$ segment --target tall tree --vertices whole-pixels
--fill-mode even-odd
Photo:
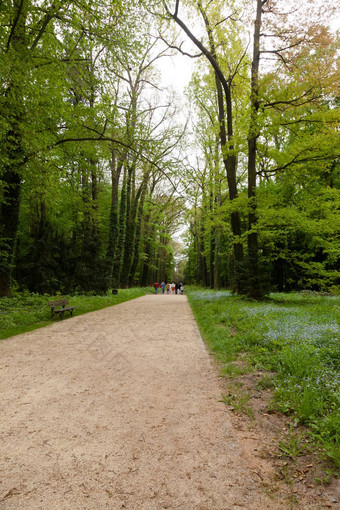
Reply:
[[[203,44],[193,33],[179,16],[180,0],[176,0],[174,11],[172,13],[166,2],[164,2],[165,8],[168,14],[186,34],[207,59],[214,70],[218,99],[219,130],[222,155],[228,181],[229,195],[231,202],[238,197],[236,170],[237,170],[237,161],[235,150],[233,119],[233,104],[231,90],[233,79],[237,71],[231,72],[230,69],[225,73],[220,63],[216,50],[216,44],[213,37],[213,32],[210,21],[201,1],[196,2],[199,11],[203,17],[208,36],[208,41],[209,47]],[[243,248],[241,240],[241,224],[239,212],[236,210],[232,210],[230,217],[231,224],[234,237],[233,246],[235,262],[235,277],[236,287],[240,293],[245,290],[244,284],[243,267]],[[243,55],[235,68],[237,70],[243,58]]]
[[[257,177],[256,172],[257,140],[260,133],[257,117],[260,104],[259,89],[260,42],[261,27],[263,7],[267,2],[267,0],[257,0],[256,17],[254,25],[253,48],[253,54],[251,68],[250,114],[248,141],[248,197],[249,201],[248,226],[247,240],[248,244],[248,263],[249,267],[248,272],[248,292],[251,297],[257,298],[262,297],[261,280],[259,273],[258,248],[258,237],[256,229],[257,223],[256,184]]]

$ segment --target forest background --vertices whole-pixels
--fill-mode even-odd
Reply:
[[[177,278],[213,288],[226,288],[258,298],[272,290],[309,289],[339,293],[339,188],[340,184],[339,95],[339,40],[330,23],[336,14],[331,2],[306,1],[299,3],[268,0],[159,2],[130,0],[122,2],[4,0],[0,8],[0,138],[0,296],[11,296],[16,287],[39,293],[106,292],[110,288],[152,285],[153,281]],[[186,92],[187,108],[174,90],[162,86],[158,63],[179,52],[186,55],[195,69]],[[172,239],[185,224],[186,267],[177,267],[179,246]]]

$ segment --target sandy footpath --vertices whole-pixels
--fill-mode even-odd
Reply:
[[[63,321],[56,321],[53,325],[0,342],[0,376],[1,398],[0,435],[0,508],[18,510],[90,510],[113,509],[146,510],[179,509],[215,510],[245,508],[250,510],[287,508],[266,495],[252,466],[254,452],[249,451],[232,426],[225,406],[221,401],[220,381],[200,338],[186,296],[149,295],[116,306]]]

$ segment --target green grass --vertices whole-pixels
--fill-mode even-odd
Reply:
[[[202,335],[215,355],[222,363],[222,371],[227,374],[235,371],[233,367],[226,368],[243,353],[247,353],[251,369],[263,370],[274,375],[267,377],[262,386],[271,385],[274,396],[271,405],[273,409],[292,416],[295,422],[303,424],[308,427],[316,444],[321,445],[326,456],[340,469],[340,348],[339,333],[340,311],[340,296],[324,296],[302,293],[272,294],[265,300],[259,302],[234,295],[227,291],[217,291],[187,288],[187,293]]]
[[[284,455],[294,460],[295,459],[303,454],[310,449],[308,442],[306,442],[306,438],[301,435],[297,435],[292,426],[288,432],[287,437],[283,440],[279,441],[279,449],[282,453]]]
[[[62,298],[59,296],[42,296],[37,294],[23,293],[17,293],[13,298],[0,298],[0,339],[4,339],[18,334],[40,328],[59,320],[57,316],[51,320],[51,314],[48,302]],[[151,292],[149,288],[120,289],[117,295],[113,295],[109,292],[105,295],[86,295],[64,296],[68,298],[71,306],[78,306],[73,315],[75,316],[84,314],[88,312],[97,310],[139,297]],[[65,314],[63,320],[67,320],[70,314]]]

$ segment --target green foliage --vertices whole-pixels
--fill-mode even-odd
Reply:
[[[279,449],[284,455],[289,457],[295,460],[299,456],[306,452],[309,448],[309,446],[304,437],[300,435],[296,435],[295,430],[294,432],[294,427],[290,426],[287,438],[284,440],[279,441],[279,446],[278,444]]]
[[[263,260],[271,269],[271,277],[274,284],[279,290],[302,289],[309,289],[326,291],[336,284],[340,275],[337,269],[340,255],[340,246],[337,233],[340,227],[340,196],[338,190],[327,187],[321,178],[316,182],[311,181],[308,186],[303,188],[296,184],[294,175],[287,174],[275,183],[266,184],[260,187],[258,195],[259,207],[259,221],[258,225],[263,252]],[[306,176],[306,186],[308,177]]]
[[[340,414],[339,409],[334,409],[332,413],[328,415],[324,416],[324,418],[315,424],[313,426],[315,436],[324,449],[328,458],[332,460],[335,466],[339,468],[340,464]]]
[[[232,105],[229,113],[235,132],[233,142],[235,155],[238,160],[238,198],[229,203],[229,186],[222,171],[222,157],[215,151],[219,129],[216,85],[210,63],[198,62],[190,87],[189,96],[196,109],[199,119],[195,128],[196,144],[204,163],[197,165],[195,178],[192,170],[188,176],[188,194],[194,206],[190,212],[190,224],[187,273],[189,282],[217,288],[225,287],[235,289],[234,278],[235,270],[240,270],[243,290],[255,296],[268,293],[270,289],[282,291],[309,289],[326,291],[338,287],[340,250],[339,239],[339,127],[338,73],[336,63],[339,42],[327,27],[327,18],[315,24],[311,4],[307,12],[299,5],[291,18],[296,17],[295,22],[284,20],[290,27],[291,46],[287,41],[287,50],[277,49],[274,36],[270,41],[263,35],[274,32],[280,38],[280,32],[285,30],[280,17],[263,9],[260,43],[261,60],[267,50],[273,54],[270,64],[262,66],[258,91],[254,89],[254,82],[250,78],[254,68],[246,57],[239,60],[240,54],[249,55],[243,45],[239,21],[242,17],[241,5],[234,5],[235,12],[240,9],[239,15],[212,26],[210,34],[216,43],[216,52],[221,71],[232,85]],[[243,245],[245,256],[250,262],[236,267],[229,247],[236,241],[226,228],[231,211],[240,214],[243,229],[237,241]],[[256,133],[256,185],[254,189],[246,189],[246,176],[251,158],[247,145],[249,125]],[[222,20],[221,2],[214,2],[204,5],[205,16]],[[224,229],[223,247],[215,241],[216,225]],[[221,278],[220,254],[223,254],[225,278]],[[261,283],[256,285],[258,264]],[[251,242],[257,234],[258,247]],[[257,97],[254,105],[250,88]],[[201,40],[208,48],[207,36]],[[228,147],[223,147],[224,155],[229,154]],[[252,191],[255,195],[249,202],[248,197]],[[255,215],[246,217],[253,208]],[[259,257],[259,264],[252,262]]]
[[[232,406],[235,411],[248,415],[252,419],[254,415],[252,408],[249,404],[250,398],[250,394],[243,391],[241,387],[234,386],[232,389],[232,394],[227,395],[223,394],[222,397],[222,401],[227,405]]]
[[[160,21],[154,24],[143,2],[131,0],[127,2],[93,2],[67,6],[60,2],[49,5],[37,2],[5,3],[0,10],[0,19],[3,30],[0,37],[0,241],[1,248],[0,273],[0,295],[10,295],[10,280],[13,275],[20,288],[39,293],[70,292],[81,290],[86,292],[105,293],[111,284],[128,286],[140,281],[144,259],[143,241],[149,218],[145,218],[144,200],[159,201],[159,196],[172,195],[172,187],[164,184],[163,174],[174,180],[178,171],[173,162],[172,152],[182,138],[182,129],[174,118],[175,106],[158,106],[157,75],[154,65],[156,51],[163,52],[151,33],[160,28]],[[161,244],[162,227],[146,233],[152,245]],[[149,267],[161,265],[161,249],[147,255]],[[171,251],[167,250],[166,272],[170,275],[174,262]],[[166,223],[170,223],[165,209],[160,205]],[[123,187],[122,178],[125,172],[128,176]],[[150,271],[146,283],[155,275]],[[168,225],[163,231],[168,235]]]
[[[340,362],[339,328],[340,316],[340,297],[327,297],[314,293],[271,294],[268,299],[261,302],[235,296],[226,291],[215,291],[187,289],[189,300],[203,336],[218,359],[229,365],[236,358],[238,353],[247,352],[252,367],[272,372],[260,385],[274,389],[272,408],[295,417],[295,420],[309,427],[315,440],[322,445],[326,455],[339,467],[339,432],[340,380],[339,376]],[[230,373],[231,368],[225,368],[225,372]],[[296,445],[295,455],[300,446]]]
[[[0,295],[10,295],[12,277],[22,289],[42,293],[85,291],[103,293],[111,285],[150,284],[153,280],[172,279],[175,265],[173,236],[180,225],[185,211],[189,222],[187,280],[209,287],[249,290],[257,275],[248,262],[247,243],[257,233],[261,285],[258,291],[304,289],[339,292],[339,187],[340,183],[339,146],[339,101],[337,97],[335,64],[337,43],[325,27],[305,26],[312,31],[285,56],[291,65],[286,68],[280,58],[260,79],[257,152],[258,179],[262,181],[255,199],[248,200],[245,180],[247,165],[247,138],[251,116],[250,85],[250,60],[245,45],[243,16],[247,11],[244,1],[233,6],[235,16],[225,16],[225,3],[216,1],[203,6],[209,19],[222,21],[211,25],[220,69],[231,87],[229,141],[221,149],[215,74],[200,59],[187,96],[198,112],[193,140],[188,141],[172,94],[159,91],[159,76],[154,64],[165,52],[157,33],[173,37],[173,31],[163,16],[152,17],[149,3],[135,0],[110,2],[94,1],[77,5],[31,1],[2,3],[0,10],[0,248]],[[229,201],[230,191],[222,156],[237,162],[238,197]],[[229,219],[236,215],[240,217],[241,234],[233,237]],[[201,152],[195,167],[185,161],[193,147]],[[199,3],[183,2],[202,21]],[[249,228],[249,213],[256,204],[258,217]],[[244,262],[235,255],[235,246],[244,249]],[[203,43],[209,47],[208,35],[204,29]]]

